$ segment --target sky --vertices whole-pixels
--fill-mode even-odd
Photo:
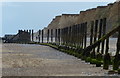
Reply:
[[[2,19],[0,19],[0,27],[1,33],[0,31],[0,36],[4,36],[6,34],[15,34],[17,33],[19,29],[24,29],[22,30],[27,29],[25,30],[30,29],[35,29],[33,30],[38,31],[39,29],[43,29],[43,28],[48,26],[48,25],[52,20],[54,17],[62,14],[79,14],[79,12],[87,9],[94,8],[98,6],[102,6],[106,5],[111,2],[2,2],[2,5],[0,1],[0,17],[2,17]]]

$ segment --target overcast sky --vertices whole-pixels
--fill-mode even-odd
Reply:
[[[48,26],[48,25],[52,20],[55,16],[60,15],[64,13],[65,14],[79,14],[80,11],[85,10],[90,8],[94,8],[98,6],[101,6],[106,5],[110,2],[3,2],[2,5],[2,12],[0,12],[0,17],[2,17],[2,26],[1,24],[2,29],[2,33],[0,33],[0,36],[4,36],[6,34],[16,34],[19,28],[20,29],[34,29],[36,31],[40,29],[44,29],[43,28]],[[1,7],[1,3],[0,5]]]

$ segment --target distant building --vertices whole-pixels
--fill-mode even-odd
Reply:
[[[15,42],[26,43],[31,41],[30,36],[31,38],[30,32],[27,31],[29,30],[25,31],[27,30],[22,31],[24,30],[18,30],[18,34],[14,35],[5,35],[4,40],[5,38],[5,42],[12,43],[10,42]]]
[[[5,35],[3,39],[6,41],[4,42],[8,42],[16,35],[12,35],[9,34]]]

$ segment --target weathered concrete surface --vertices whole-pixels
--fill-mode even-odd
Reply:
[[[120,25],[120,2],[115,2],[104,6],[100,6],[93,8],[88,9],[84,11],[80,11],[80,13],[78,14],[62,14],[58,16],[55,16],[48,26],[44,28],[44,37],[47,37],[47,30],[50,29],[54,29],[53,31],[53,35],[55,38],[55,29],[63,28],[72,26],[78,24],[84,23],[87,22],[87,34],[88,38],[90,35],[91,21],[93,21],[95,22],[95,20],[98,20],[99,22],[100,25],[100,19],[106,18],[106,33],[110,31],[112,31],[110,30],[115,28],[115,27]],[[39,34],[38,33],[38,32],[35,32],[34,35],[34,41],[36,40],[36,36],[37,38]],[[113,34],[115,35],[111,35],[114,37],[116,37],[116,34]],[[52,33],[48,34],[51,36],[50,34]],[[99,26],[98,29],[99,31]]]
[[[55,29],[67,27],[72,26],[76,24],[78,24],[82,23],[87,22],[88,26],[87,24],[88,27],[87,28],[88,33],[87,31],[88,35],[90,32],[91,21],[99,20],[105,18],[107,18],[106,23],[107,21],[107,26],[106,24],[107,28],[106,30],[107,32],[109,31],[115,27],[119,25],[120,25],[120,20],[119,22],[120,18],[120,2],[114,2],[116,3],[111,3],[107,5],[103,6],[100,6],[93,8],[88,9],[84,11],[82,11],[78,14],[63,14],[59,16],[56,16],[51,22],[48,26],[47,29]]]
[[[48,26],[47,28],[50,29],[62,28],[74,25],[76,24],[76,21],[78,21],[79,14],[63,14],[60,16],[56,16],[53,20],[52,22],[51,20],[51,22]]]
[[[2,47],[3,48],[2,53],[2,75],[5,76],[72,76],[80,76],[97,75],[107,75],[105,74],[107,71],[102,69],[102,67],[95,67],[95,65],[85,64],[85,62],[72,56],[66,54],[53,49],[47,46],[36,45],[20,44],[3,44]]]

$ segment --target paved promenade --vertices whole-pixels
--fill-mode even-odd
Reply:
[[[77,58],[66,54],[53,49],[47,46],[35,45],[31,44],[3,44],[2,47],[2,75],[5,76],[86,76],[90,75],[95,76],[95,75],[100,76],[104,76],[107,71],[102,69],[102,67],[95,67],[95,65],[86,64],[85,62],[78,59]]]

